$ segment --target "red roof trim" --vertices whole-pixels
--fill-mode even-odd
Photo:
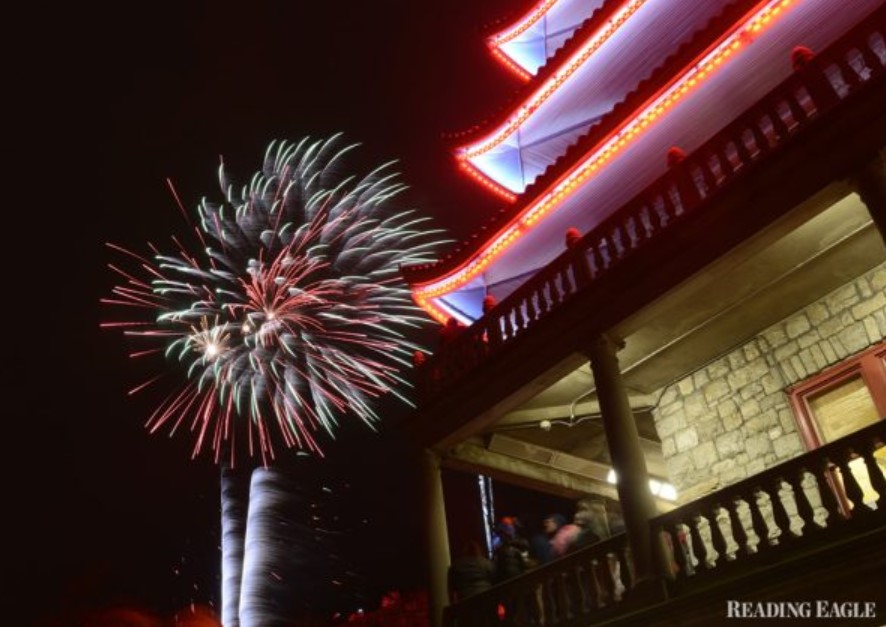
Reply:
[[[589,151],[606,140],[648,101],[664,89],[677,75],[671,68],[685,68],[706,51],[720,37],[729,30],[759,4],[759,0],[736,0],[664,61],[646,80],[640,82],[635,90],[628,95],[583,136],[527,188],[515,203],[504,208],[476,231],[491,234],[483,239],[474,237],[460,243],[448,255],[437,262],[403,267],[402,272],[406,281],[415,287],[442,279],[470,261],[474,255],[504,233],[542,196],[547,192]]]

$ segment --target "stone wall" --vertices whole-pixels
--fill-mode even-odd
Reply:
[[[801,453],[804,449],[785,388],[886,339],[886,263],[877,267],[788,318],[770,327],[743,345],[661,391],[661,398],[653,413],[671,480],[683,498],[692,498],[700,491],[723,487]]]

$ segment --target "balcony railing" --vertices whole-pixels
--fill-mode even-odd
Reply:
[[[873,525],[886,525],[886,482],[884,478],[886,434],[886,420],[885,420],[679,508],[655,519],[653,527],[666,538],[673,559],[668,573],[672,591],[678,592],[738,569],[786,555]]]
[[[577,294],[588,289],[627,260],[638,254],[651,241],[673,231],[691,215],[698,214],[771,156],[777,154],[812,127],[826,123],[828,117],[850,99],[862,97],[866,88],[886,74],[886,47],[882,25],[886,19],[886,9],[881,7],[872,16],[815,57],[805,68],[798,70],[717,134],[652,184],[540,271],[421,366],[416,373],[420,394],[425,400],[437,394],[491,356],[525,335]]]
[[[756,575],[799,555],[807,555],[886,527],[886,479],[882,465],[886,462],[886,419],[653,519],[649,530],[665,547],[663,554],[671,556],[660,566],[657,593],[651,595],[634,580],[627,537],[622,534],[588,546],[445,609],[446,627],[478,627],[497,623],[500,611],[511,617],[516,625],[544,625],[548,627],[587,625],[617,616],[627,610],[638,611],[647,605],[657,605],[686,596],[699,588],[710,589]]]

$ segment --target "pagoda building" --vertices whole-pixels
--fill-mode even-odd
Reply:
[[[462,322],[460,333],[415,363],[418,406],[403,427],[425,452],[430,607],[433,625],[486,625],[493,615],[525,625],[720,624],[731,601],[788,600],[879,601],[882,622],[886,607],[881,581],[886,568],[886,191],[886,8],[881,0],[714,0],[703,2],[668,0],[542,0],[521,18],[487,38],[490,53],[523,81],[508,105],[453,149],[465,181],[501,198],[501,210],[436,263],[401,268],[417,303],[442,324],[451,319]],[[454,531],[446,481],[460,472],[567,499],[594,522],[598,540],[483,593],[451,604],[446,579],[454,548],[491,530]]]
[[[876,0],[852,2],[728,2],[683,3],[658,0],[601,3],[570,35],[519,92],[515,105],[494,124],[455,152],[462,168],[472,179],[505,199],[506,208],[483,228],[476,244],[466,245],[438,265],[407,269],[417,301],[438,320],[454,316],[465,322],[479,317],[484,294],[500,299],[558,254],[563,235],[569,227],[590,231],[665,172],[667,150],[674,145],[690,153],[792,73],[790,42],[802,41],[811,50],[821,50],[880,4]],[[511,30],[529,32],[561,3],[547,1]],[[551,49],[559,40],[539,36],[538,48]],[[507,43],[494,49],[507,55]],[[576,22],[581,13],[563,23]]]

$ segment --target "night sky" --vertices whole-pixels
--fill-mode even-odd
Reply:
[[[25,193],[6,207],[8,333],[13,349],[5,369],[6,446],[5,530],[13,558],[5,593],[22,615],[8,625],[47,624],[82,610],[121,602],[165,615],[191,601],[218,603],[218,476],[209,455],[190,461],[190,439],[148,435],[142,425],[154,406],[126,392],[138,381],[120,334],[98,328],[109,313],[98,304],[114,284],[106,241],[143,251],[148,240],[162,246],[186,227],[165,182],[170,179],[190,212],[202,196],[216,197],[219,157],[241,181],[253,175],[270,140],[324,137],[337,132],[362,145],[357,154],[372,166],[395,158],[409,191],[401,202],[429,214],[455,238],[462,238],[501,204],[455,171],[450,134],[464,131],[508,104],[521,85],[487,53],[481,37],[496,19],[507,23],[534,3],[530,0],[463,0],[435,3],[409,1],[317,3],[225,0],[213,2],[118,3],[104,7],[33,8],[36,14],[22,21],[23,43],[12,55],[16,88],[7,91],[7,102],[17,108],[6,120],[24,147],[12,153],[24,177],[6,179]],[[365,429],[346,429],[338,443],[326,442],[330,463],[312,469],[313,487],[331,486],[351,506],[340,514],[346,522],[368,516],[373,536],[345,543],[344,555],[375,590],[410,586],[423,571],[410,540],[417,533],[419,512],[405,464],[407,449],[397,435],[383,427],[379,436]],[[394,421],[405,411],[396,407],[388,412]]]

